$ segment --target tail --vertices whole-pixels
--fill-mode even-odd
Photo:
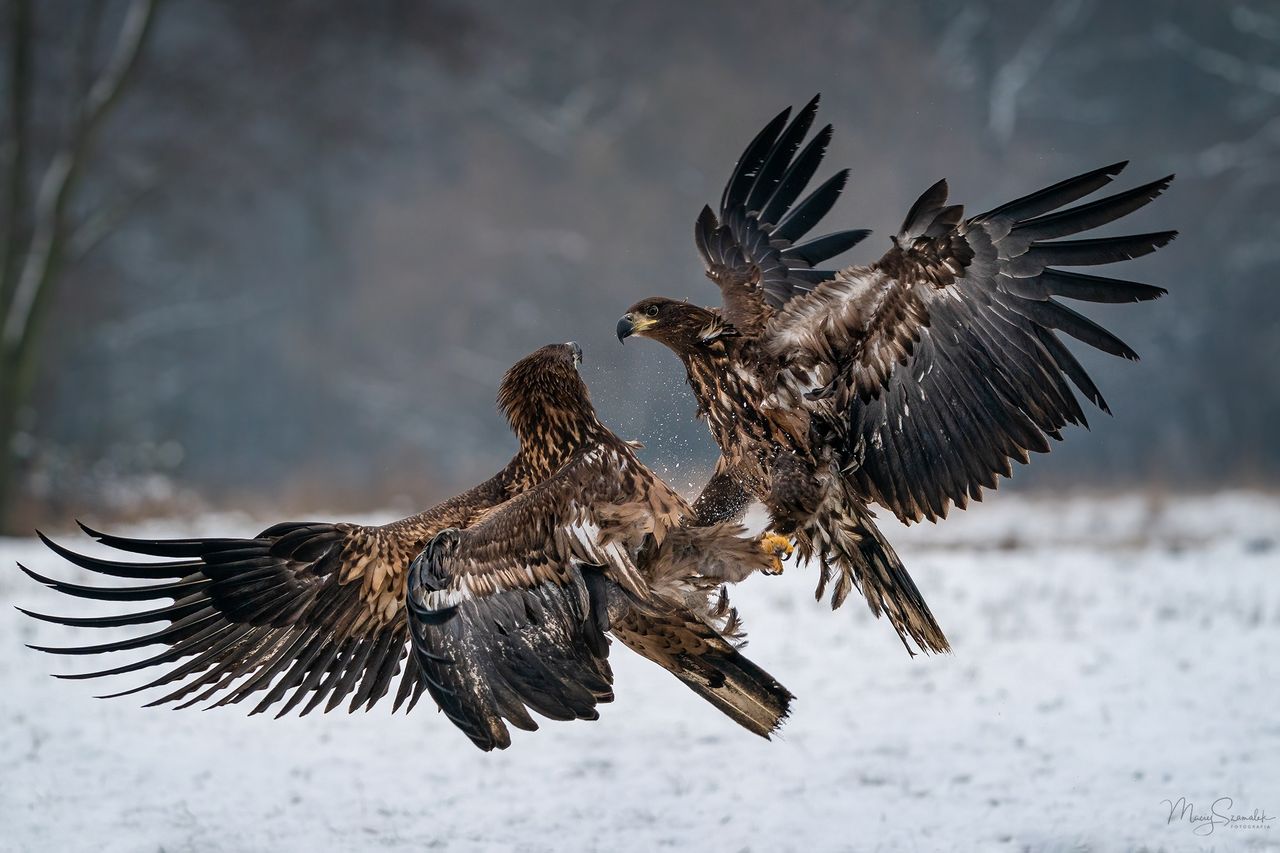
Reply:
[[[675,607],[661,610],[631,608],[613,621],[612,632],[623,644],[671,672],[693,691],[746,729],[767,739],[778,730],[788,715],[792,694],[770,675],[748,659],[726,639],[691,612]]]
[[[674,674],[689,688],[746,729],[767,739],[778,730],[788,715],[792,694],[771,676],[723,639],[719,639],[715,645],[698,657],[698,667]]]
[[[818,557],[821,573],[815,596],[821,600],[834,570],[836,577],[831,597],[832,609],[838,608],[856,585],[875,616],[886,615],[909,653],[914,656],[913,642],[921,651],[936,653],[950,652],[950,645],[916,585],[893,548],[874,524],[874,515],[862,501],[847,494],[846,489],[832,488],[832,493],[797,537],[798,550],[803,558]]]

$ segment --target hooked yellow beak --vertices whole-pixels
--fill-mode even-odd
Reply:
[[[654,319],[644,316],[638,317],[631,313],[627,313],[619,321],[616,330],[619,341],[623,342],[629,336],[640,333],[657,324]]]

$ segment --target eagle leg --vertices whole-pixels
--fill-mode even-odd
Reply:
[[[792,451],[780,451],[775,454],[770,472],[770,490],[764,502],[771,518],[770,528],[773,532],[785,535],[791,534],[815,513],[822,496],[821,487],[810,466]]]
[[[774,569],[764,572],[765,574],[776,575],[780,574],[784,571],[783,562],[794,553],[795,548],[788,537],[776,533],[766,532],[759,539],[762,550],[771,555]]]

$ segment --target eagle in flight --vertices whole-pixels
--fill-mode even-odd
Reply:
[[[1104,303],[1147,301],[1165,294],[1162,288],[1061,269],[1110,263],[1145,256],[1175,238],[1176,231],[1062,240],[1112,222],[1146,205],[1166,189],[1172,176],[1089,202],[1075,204],[1110,183],[1126,163],[1095,169],[966,219],[962,206],[947,204],[947,182],[935,183],[913,204],[887,252],[874,264],[833,269],[822,266],[866,237],[868,231],[847,230],[807,239],[843,190],[848,171],[840,171],[797,202],[817,170],[831,136],[830,124],[804,144],[819,105],[816,97],[792,118],[788,108],[778,115],[747,145],[723,192],[717,211],[704,207],[693,232],[708,277],[720,288],[723,306],[711,310],[664,297],[634,303],[617,324],[617,335],[650,337],[675,351],[722,456],[695,508],[703,524],[738,518],[753,498],[765,504],[774,532],[793,537],[798,554],[819,564],[818,599],[834,576],[830,603],[837,608],[856,586],[876,615],[886,614],[908,651],[947,652],[949,643],[898,556],[876,527],[869,503],[885,506],[904,522],[936,521],[1011,475],[1011,460],[1027,463],[1029,451],[1046,452],[1067,424],[1088,424],[1071,385],[1101,410],[1109,411],[1100,391],[1060,339],[1059,332],[1115,356],[1137,359],[1131,347],[1057,298]]]
[[[39,650],[63,655],[91,655],[160,645],[165,648],[145,659],[67,678],[93,678],[163,667],[157,678],[113,696],[162,687],[168,690],[149,704],[257,701],[251,712],[334,709],[350,695],[349,710],[373,707],[399,677],[392,710],[414,705],[425,689],[453,723],[484,751],[510,745],[507,723],[528,731],[538,728],[528,710],[556,720],[596,719],[596,706],[613,698],[607,634],[660,665],[748,730],[768,738],[786,716],[792,694],[738,651],[741,626],[723,585],[778,566],[776,556],[732,520],[694,528],[692,507],[636,458],[634,447],[599,422],[578,369],[582,350],[573,343],[545,346],[511,367],[502,381],[498,402],[521,446],[514,459],[493,478],[420,514],[382,526],[293,522],[274,525],[253,538],[143,540],[84,531],[111,549],[163,560],[114,561],[76,553],[42,536],[54,553],[97,574],[144,582],[133,586],[77,585],[23,570],[36,580],[67,595],[105,601],[170,603],[120,615],[79,617],[28,615],[66,626],[109,629],[159,624],[150,634],[93,645]]]

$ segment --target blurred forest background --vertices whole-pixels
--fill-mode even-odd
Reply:
[[[1016,488],[1269,486],[1280,473],[1280,285],[1280,8],[1273,2],[945,2],[545,2],[398,0],[281,2],[4,0],[3,253],[4,379],[9,529],[69,519],[237,507],[272,514],[421,506],[491,474],[515,448],[492,402],[503,369],[539,344],[574,339],[586,348],[584,372],[607,423],[648,445],[647,458],[683,489],[697,484],[715,456],[675,358],[655,343],[616,344],[615,319],[633,300],[655,293],[713,303],[719,294],[702,276],[690,238],[696,211],[718,194],[745,142],[779,109],[823,92],[822,120],[837,128],[823,176],[848,165],[853,175],[826,228],[869,227],[876,233],[846,260],[877,258],[914,198],[938,177],[949,177],[953,199],[979,211],[1058,179],[1123,158],[1133,161],[1118,187],[1178,172],[1170,193],[1123,224],[1129,230],[1181,229],[1174,245],[1117,273],[1170,289],[1158,303],[1088,308],[1145,357],[1135,365],[1076,348],[1114,408],[1015,477]]]

